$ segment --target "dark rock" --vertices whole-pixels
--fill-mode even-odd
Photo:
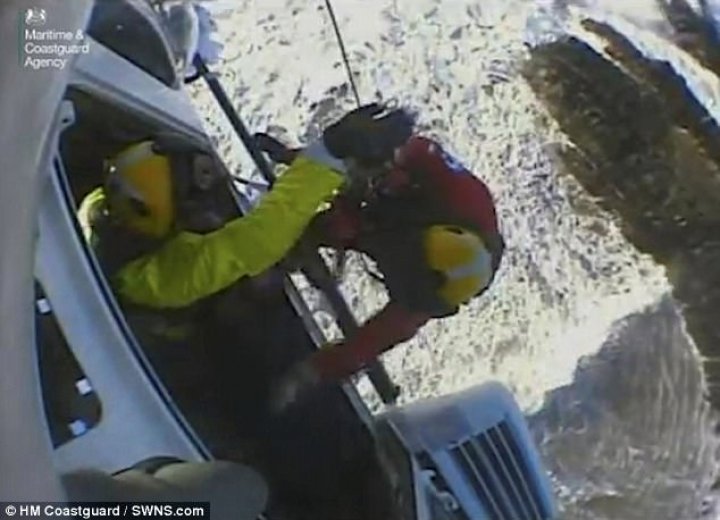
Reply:
[[[523,72],[525,78],[574,145],[558,151],[562,169],[572,174],[602,208],[621,216],[623,233],[638,249],[649,254],[666,267],[689,332],[702,354],[710,400],[716,408],[720,406],[720,322],[717,311],[720,307],[720,140],[720,128],[689,89],[683,77],[666,62],[648,59],[613,27],[587,20],[584,27],[604,37],[610,60],[579,39],[569,38],[534,48]]]

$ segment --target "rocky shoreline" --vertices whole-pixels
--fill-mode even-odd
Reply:
[[[667,62],[648,58],[625,37],[609,25],[585,19],[584,28],[605,41],[604,52],[600,52],[578,37],[571,37],[534,47],[522,74],[572,143],[557,149],[559,167],[573,175],[601,207],[618,217],[624,234],[639,250],[650,255],[666,268],[675,298],[682,310],[687,328],[702,356],[710,403],[720,410],[720,127],[689,89],[684,78]],[[678,45],[716,75],[720,72],[716,34],[700,16],[682,7],[683,2],[672,2],[674,8],[664,11],[678,38]]]

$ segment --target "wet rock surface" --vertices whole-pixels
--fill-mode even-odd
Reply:
[[[585,41],[572,37],[534,47],[522,73],[533,90],[570,140],[570,144],[558,148],[557,155],[563,168],[573,175],[603,208],[615,214],[620,220],[624,235],[641,251],[651,255],[666,268],[687,327],[702,355],[710,402],[720,408],[720,269],[720,128],[689,89],[683,77],[666,62],[648,58],[617,30],[602,23],[586,20],[583,25],[606,43],[602,53]],[[708,35],[697,34],[694,40],[686,40],[685,48],[708,68]]]

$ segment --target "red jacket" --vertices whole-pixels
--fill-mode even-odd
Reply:
[[[412,203],[424,206],[417,211],[422,215],[442,215],[442,220],[465,224],[479,231],[493,255],[496,270],[504,247],[499,233],[494,202],[487,186],[432,140],[416,135],[399,151],[395,168],[376,189],[379,193],[401,194],[412,187],[415,194]],[[320,350],[312,357],[311,362],[322,378],[328,380],[342,379],[363,368],[380,354],[401,342],[410,339],[432,316],[426,313],[413,311],[391,300],[381,311],[365,323],[353,337],[349,338],[341,345]],[[325,216],[326,243],[336,246],[353,248],[364,222],[363,209],[345,199],[339,199]]]

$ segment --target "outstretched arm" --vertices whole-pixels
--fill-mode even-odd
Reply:
[[[348,161],[370,165],[383,164],[391,157],[394,150],[405,142],[411,133],[414,120],[402,110],[389,110],[377,103],[355,109],[324,130],[322,137],[304,149],[300,155],[289,157],[280,149],[283,159],[293,160],[290,168],[255,209],[246,216],[230,222],[220,229],[206,235],[180,233],[157,251],[126,265],[114,279],[116,288],[129,302],[159,308],[183,307],[228,287],[241,277],[257,275],[280,261],[298,240],[318,210],[321,203],[333,198],[341,186],[347,188],[355,176],[348,167]]]
[[[203,235],[186,232],[180,233],[157,251],[133,261],[122,269],[115,278],[114,284],[119,293],[129,302],[156,308],[174,308],[183,307],[226,288],[242,277],[257,275],[280,261],[300,237],[322,203],[332,198],[343,183],[343,177],[320,162],[300,156],[277,182],[274,187],[249,214],[234,220],[214,232]]]
[[[384,352],[402,342],[412,338],[423,325],[430,319],[429,315],[410,311],[399,305],[391,302],[361,327],[354,336],[341,345],[321,349],[310,358],[309,363],[321,379],[330,381],[343,379],[362,369]]]

